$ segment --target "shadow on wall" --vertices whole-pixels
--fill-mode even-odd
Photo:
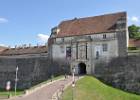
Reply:
[[[112,59],[109,63],[101,62],[96,64],[95,69],[95,76],[105,83],[113,86],[114,87],[130,92],[138,94],[140,94],[140,56],[128,56],[126,57],[120,57]]]
[[[6,59],[0,58],[0,88],[5,88],[6,83],[7,81],[11,81],[12,88],[14,89],[15,77],[15,70],[17,65],[19,67],[18,74],[18,86],[17,84],[18,89],[23,89],[30,88],[30,87],[46,80],[50,78],[51,78],[52,75],[55,76],[61,75],[67,73],[67,75],[70,71],[69,63],[65,62],[66,61],[59,60],[53,61],[47,57],[39,57],[35,58],[4,58]]]

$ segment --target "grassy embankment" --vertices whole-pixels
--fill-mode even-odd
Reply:
[[[72,93],[72,88],[71,86],[67,88],[64,92],[62,96],[63,99],[61,100],[72,100],[72,96],[74,95],[74,99],[75,100],[140,100],[140,96],[133,94],[122,91],[123,90],[116,89],[104,84],[95,78],[91,76],[85,76],[85,77],[81,79],[76,82],[76,87],[74,89],[74,94]]]

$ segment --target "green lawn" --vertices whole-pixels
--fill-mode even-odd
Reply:
[[[95,78],[91,76],[85,76],[85,77],[81,79],[76,82],[76,87],[74,89],[74,98],[73,100],[140,100],[140,96],[133,94],[121,91],[121,90],[113,88],[104,84]],[[61,100],[72,100],[72,89],[71,86],[69,87],[65,90],[63,95],[62,96],[63,99]]]
[[[128,52],[133,53],[140,53],[140,49],[136,49],[138,50],[128,50]]]
[[[6,91],[1,91],[0,94],[0,98],[3,97],[8,98],[9,94],[11,95],[9,96],[15,96],[15,92],[13,91],[8,92]],[[18,91],[17,90],[16,95],[20,95],[24,94],[24,91]]]

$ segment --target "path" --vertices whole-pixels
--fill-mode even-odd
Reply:
[[[11,100],[51,100],[51,99],[53,95],[58,89],[62,89],[64,86],[65,85],[70,84],[68,83],[72,82],[72,77],[69,77],[69,78],[65,80],[61,80],[54,82],[53,83],[46,86],[40,89],[39,90],[32,93],[31,94],[19,97],[8,99]]]

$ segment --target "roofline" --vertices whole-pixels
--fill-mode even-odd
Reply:
[[[109,33],[116,32],[120,32],[118,31],[109,31],[111,32],[106,32],[94,33],[82,34],[83,35],[91,35],[98,34]],[[61,38],[68,37],[77,36],[81,36],[81,34],[77,35],[75,35],[63,36],[51,37],[54,38]]]
[[[62,23],[66,21],[72,21],[76,19],[76,20],[89,18],[98,17],[111,15],[118,14],[122,13],[127,14],[127,11],[119,11],[121,12],[108,13],[99,15],[91,16],[86,16],[88,17],[84,16],[86,17],[81,17],[79,18],[75,17],[75,18],[61,21],[58,25],[58,26]]]

